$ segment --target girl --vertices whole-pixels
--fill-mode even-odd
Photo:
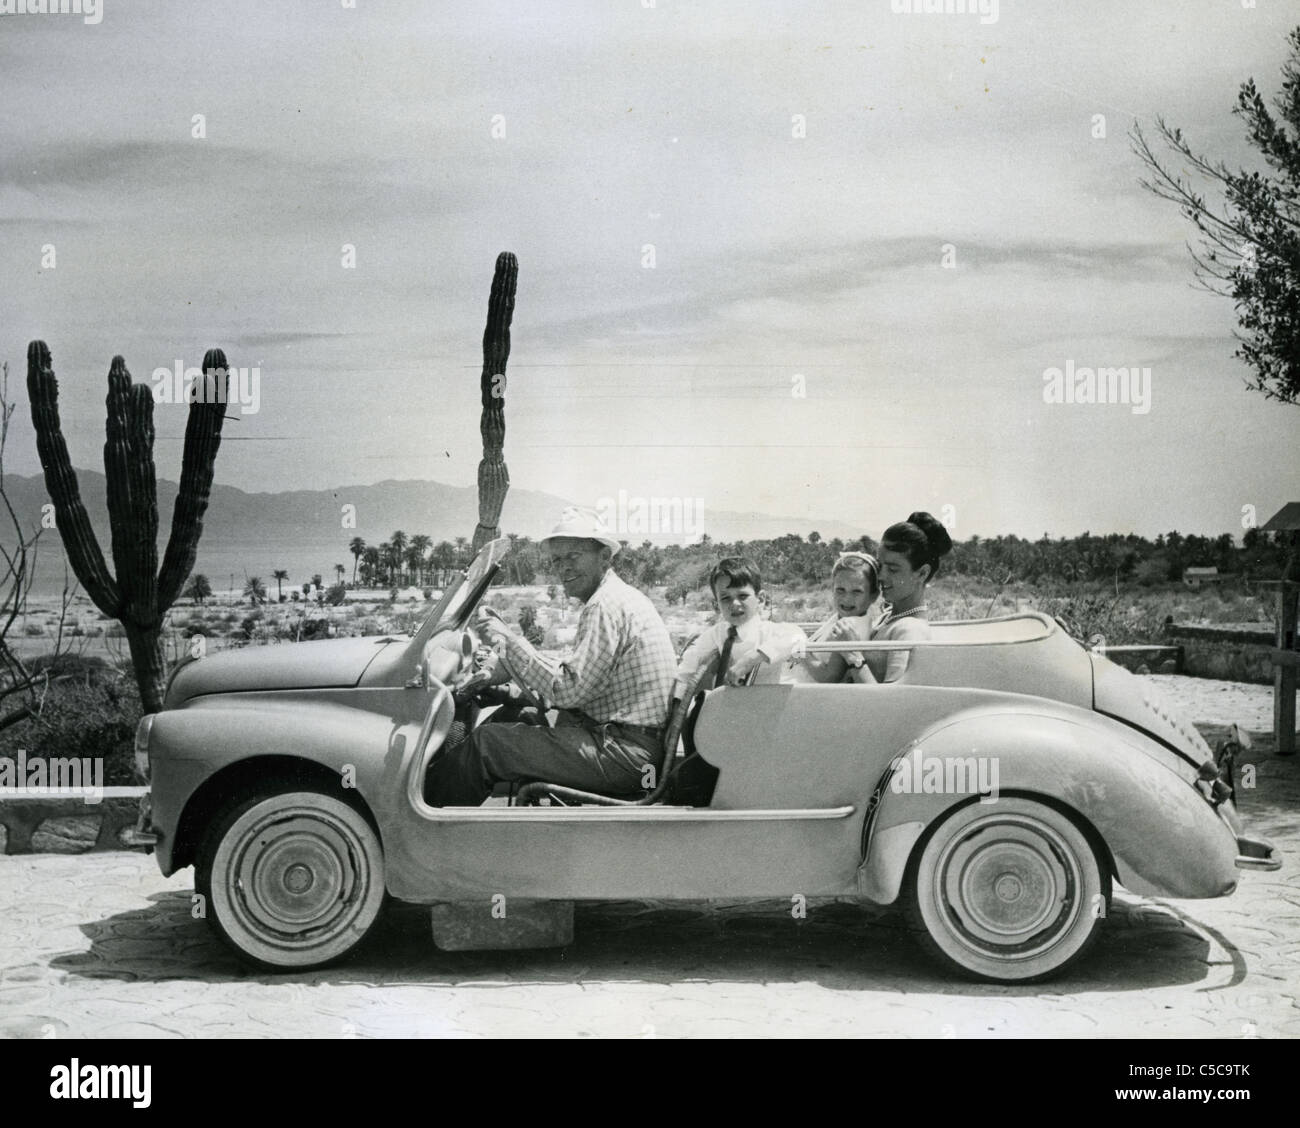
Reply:
[[[810,642],[826,641],[865,640],[871,639],[870,610],[880,592],[878,563],[873,556],[861,552],[843,552],[837,559],[831,575],[833,615],[819,626],[809,638]],[[813,653],[797,661],[809,680],[821,682],[836,682],[844,680],[846,670],[853,666],[853,658],[861,659],[861,655],[833,653]]]
[[[923,641],[931,637],[925,600],[927,584],[938,574],[941,558],[952,549],[952,540],[943,524],[927,512],[915,512],[905,521],[891,526],[882,537],[880,558],[881,592],[890,609],[875,625],[870,636],[875,641]],[[901,649],[875,654],[874,669],[855,655],[847,656],[851,680],[867,683],[898,681],[910,661],[911,650]]]

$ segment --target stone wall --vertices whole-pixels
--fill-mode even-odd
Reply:
[[[140,797],[147,789],[140,787],[104,787],[99,802],[89,802],[87,797],[73,794],[43,794],[38,792],[15,790],[0,790],[0,854],[58,853],[75,854],[98,850],[121,850],[120,831],[136,824]]]
[[[1183,673],[1194,676],[1272,685],[1273,668],[1269,660],[1269,651],[1275,644],[1273,634],[1269,631],[1172,624],[1166,628],[1167,642],[1183,647]]]

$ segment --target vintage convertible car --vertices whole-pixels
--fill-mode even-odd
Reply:
[[[499,566],[503,543],[494,541],[446,593],[415,636],[348,639],[243,649],[185,662],[172,675],[163,712],[144,718],[136,735],[137,765],[152,783],[133,842],[154,849],[164,876],[192,864],[210,923],[241,957],[263,968],[306,969],[345,957],[365,938],[388,896],[433,907],[435,939],[447,947],[497,947],[559,943],[571,936],[575,900],[850,898],[904,908],[923,943],[952,969],[987,981],[1022,982],[1054,975],[1084,952],[1106,913],[1113,880],[1137,894],[1199,899],[1231,894],[1242,869],[1278,869],[1274,847],[1242,829],[1228,781],[1200,735],[1149,695],[1145,683],[1069,637],[1059,624],[1039,614],[935,625],[931,642],[867,644],[914,650],[903,681],[886,685],[765,685],[726,687],[708,693],[686,730],[698,754],[719,771],[707,807],[666,804],[671,763],[645,795],[596,797],[538,781],[475,808],[436,808],[425,802],[425,774],[455,723],[475,723],[452,689],[474,662],[473,614]],[[675,754],[685,714],[678,709],[664,744]]]

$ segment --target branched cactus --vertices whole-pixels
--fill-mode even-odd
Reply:
[[[117,576],[111,575],[83,504],[60,425],[57,383],[47,345],[35,340],[28,348],[28,390],[40,459],[59,532],[75,575],[97,608],[121,622],[127,637],[145,713],[161,710],[167,670],[160,636],[162,621],[194,566],[225,414],[227,361],[221,349],[208,350],[203,361],[204,391],[191,402],[185,438],[180,487],[175,505],[169,542],[159,572],[157,538],[159,522],[153,448],[153,392],[146,384],[133,384],[122,356],[114,357],[109,371],[104,454],[112,554]]]
[[[508,472],[503,455],[505,431],[504,409],[506,386],[504,378],[510,349],[510,327],[514,308],[518,269],[516,257],[512,253],[504,252],[497,257],[490,298],[488,316],[483,339],[483,365],[481,377],[481,397],[482,409],[480,427],[483,444],[483,456],[477,471],[479,516],[472,543],[475,552],[485,543],[499,536],[499,519],[509,486]]]

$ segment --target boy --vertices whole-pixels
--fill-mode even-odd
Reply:
[[[716,672],[696,688],[705,690],[724,684],[740,684],[757,667],[756,683],[771,684],[796,680],[790,676],[788,658],[807,642],[802,630],[793,624],[768,622],[760,617],[762,584],[757,567],[745,557],[732,557],[719,560],[709,574],[709,584],[720,618],[689,645],[681,658],[672,692],[673,712],[707,666],[716,659]],[[665,800],[669,805],[709,806],[719,771],[697,754],[691,754],[669,776]],[[685,732],[688,750],[693,745]]]
[[[754,563],[743,556],[720,559],[710,572],[709,583],[719,614],[718,621],[695,639],[682,655],[672,693],[674,700],[683,697],[697,676],[712,659],[718,658],[718,670],[708,685],[698,687],[706,690],[717,685],[740,683],[757,667],[754,684],[775,684],[795,681],[788,673],[787,660],[795,649],[806,641],[803,631],[795,625],[761,619],[762,596],[761,577]]]

